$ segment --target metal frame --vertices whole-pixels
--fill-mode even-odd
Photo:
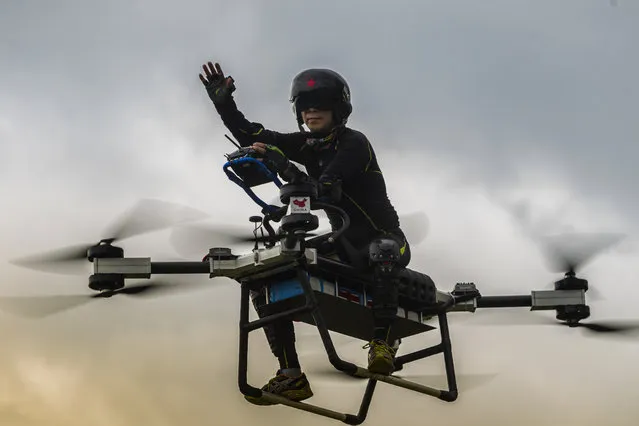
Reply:
[[[286,249],[278,245],[273,247],[255,250],[250,254],[234,255],[227,249],[212,248],[207,261],[193,262],[154,262],[149,258],[94,258],[94,273],[116,275],[122,278],[150,278],[154,275],[173,274],[208,274],[210,278],[219,277],[229,277],[240,283],[241,289],[238,383],[240,391],[245,395],[264,398],[269,401],[324,416],[352,425],[360,424],[365,421],[377,382],[379,381],[434,397],[447,402],[456,401],[458,393],[451,340],[447,317],[448,312],[475,312],[477,308],[529,307],[533,310],[550,310],[572,305],[585,305],[585,290],[564,290],[532,291],[531,295],[499,296],[481,296],[472,283],[458,283],[452,293],[437,291],[437,304],[420,311],[419,319],[437,316],[441,338],[439,344],[396,357],[396,372],[406,364],[442,353],[444,360],[448,389],[437,389],[393,376],[373,374],[366,369],[341,359],[336,350],[317,302],[307,271],[327,261],[328,267],[336,264],[335,260],[322,258],[313,248],[302,251]],[[285,398],[264,392],[248,383],[247,377],[249,333],[277,320],[294,317],[303,313],[310,313],[316,324],[330,363],[338,370],[352,376],[369,379],[357,414],[342,413],[307,403],[291,401]],[[251,281],[296,268],[298,278],[303,287],[305,304],[252,321],[249,320],[249,310]],[[356,274],[347,264],[341,264],[341,273]]]
[[[368,370],[340,358],[333,343],[318,304],[309,279],[303,266],[297,268],[297,276],[304,290],[305,301],[304,305],[273,314],[253,321],[249,321],[250,283],[245,281],[241,282],[242,291],[241,296],[240,320],[239,373],[238,379],[240,391],[245,395],[263,399],[338,420],[351,425],[359,425],[365,421],[377,382],[382,381],[393,385],[425,394],[450,402],[456,400],[458,394],[455,375],[451,341],[446,316],[447,303],[434,308],[432,313],[437,312],[441,329],[442,340],[440,344],[396,358],[396,363],[400,370],[404,364],[443,352],[449,389],[442,390],[426,386],[396,377],[370,373]],[[338,370],[352,376],[369,379],[357,414],[340,413],[323,407],[301,402],[295,402],[263,391],[250,385],[247,380],[248,350],[249,333],[275,321],[283,319],[293,319],[296,315],[307,312],[312,314],[330,363]]]

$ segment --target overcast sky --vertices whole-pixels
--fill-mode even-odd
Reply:
[[[521,1],[286,2],[280,1],[85,2],[65,0],[56,2],[4,2],[0,19],[0,160],[2,212],[0,254],[5,260],[67,244],[95,241],[113,218],[142,197],[183,203],[209,213],[215,222],[238,225],[260,209],[222,173],[223,154],[234,150],[197,76],[204,61],[217,61],[236,81],[235,99],[247,117],[275,130],[294,131],[297,127],[288,99],[291,78],[305,67],[329,67],[343,74],[352,88],[354,111],[349,124],[368,135],[379,157],[391,199],[401,214],[423,210],[429,217],[428,239],[414,250],[412,267],[431,275],[444,291],[459,281],[476,281],[484,294],[525,293],[561,278],[547,270],[535,238],[562,230],[624,232],[628,238],[582,269],[606,300],[592,304],[593,318],[635,317],[638,211],[636,192],[639,125],[637,120],[639,3],[621,0]],[[0,387],[0,419],[15,425],[159,425],[219,423],[229,424],[303,422],[326,425],[332,422],[285,408],[266,409],[245,404],[236,386],[238,289],[230,280],[214,280],[218,285],[202,291],[144,302],[105,300],[44,321],[22,320],[3,314],[2,383]],[[587,338],[580,331],[549,328],[470,327],[471,317],[453,329],[454,351],[461,373],[500,373],[492,383],[464,394],[456,404],[444,404],[404,390],[379,385],[367,424],[442,422],[449,424],[504,424],[518,418],[518,424],[635,425],[637,391],[625,390],[639,379],[633,362],[639,354],[639,344]],[[0,266],[3,294],[88,293],[84,277],[69,278],[29,271],[5,263]],[[127,255],[175,258],[166,231],[126,242]],[[342,395],[353,388],[322,382],[317,378],[315,403],[354,412],[359,401]],[[277,367],[261,335],[252,355],[252,381],[259,386]],[[356,344],[343,348],[352,359],[364,364],[365,352]],[[417,373],[441,371],[439,358],[411,369]],[[276,195],[275,186],[258,188],[267,200]],[[299,349],[305,354],[318,347],[318,339]],[[272,361],[268,368],[258,368],[255,359]],[[307,356],[306,361],[317,365],[322,360]]]

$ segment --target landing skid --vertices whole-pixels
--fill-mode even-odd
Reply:
[[[442,353],[444,358],[448,389],[437,389],[396,377],[373,374],[366,369],[341,359],[337,353],[310,281],[304,269],[300,267],[297,271],[297,276],[303,288],[305,304],[265,316],[253,321],[249,320],[251,282],[241,279],[240,324],[238,382],[240,391],[244,395],[263,399],[337,420],[350,425],[361,425],[366,419],[376,385],[379,381],[434,397],[447,402],[453,402],[458,398],[458,392],[447,317],[447,311],[454,302],[454,298],[440,304],[423,313],[438,317],[441,339],[441,343],[395,358],[396,370],[400,370],[408,363]],[[310,314],[314,320],[330,362],[337,370],[354,377],[368,378],[368,383],[360,404],[357,414],[342,413],[322,407],[303,402],[297,402],[266,392],[249,384],[247,379],[248,359],[248,345],[249,333],[281,319],[293,319],[304,314]]]

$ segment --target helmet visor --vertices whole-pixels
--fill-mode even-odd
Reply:
[[[296,110],[299,112],[305,111],[310,109],[325,110],[325,111],[332,110],[340,100],[339,96],[336,96],[334,92],[330,91],[325,91],[320,89],[312,92],[302,93],[295,101]]]

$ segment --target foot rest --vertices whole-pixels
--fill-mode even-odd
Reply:
[[[341,421],[348,424],[359,424],[359,422],[353,422],[352,419],[356,419],[356,416],[344,413],[342,413],[332,410],[307,403],[294,401],[281,396],[266,392],[262,392],[262,398],[269,402],[277,404],[285,405],[305,411],[320,415],[337,420]]]
[[[457,391],[453,392],[434,388],[406,380],[396,376],[390,375],[383,375],[369,372],[369,370],[358,366],[356,371],[352,375],[348,373],[344,372],[344,374],[362,378],[370,379],[383,382],[431,396],[451,402],[457,399]]]

